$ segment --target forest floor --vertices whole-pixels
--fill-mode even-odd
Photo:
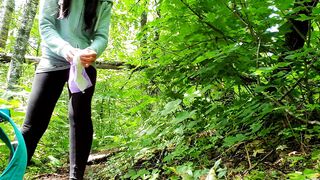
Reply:
[[[52,173],[47,173],[38,175],[32,178],[32,179],[37,180],[68,180],[69,178],[69,172],[68,167],[62,167],[62,168],[57,171],[58,172]],[[103,164],[96,164],[94,165],[87,165],[86,170],[85,179],[89,180],[90,179],[95,179],[90,175],[95,172],[99,169],[103,168]]]
[[[69,178],[69,172],[68,167],[64,167],[60,169],[55,173],[36,175],[38,176],[33,177],[34,180],[68,180]],[[101,164],[97,164],[87,165],[86,169],[86,173],[84,179],[87,180],[94,180],[94,177],[91,175],[93,174],[103,168],[104,168],[104,164],[102,162]]]
[[[89,157],[84,179],[87,180],[95,180],[94,176],[93,175],[105,167],[105,163],[108,159],[108,158],[112,156],[120,150],[116,149],[109,149],[111,150],[107,150],[95,153],[90,155]],[[55,172],[53,173],[44,173],[36,176],[31,179],[38,180],[68,180],[69,178],[69,166],[65,166],[60,168]]]

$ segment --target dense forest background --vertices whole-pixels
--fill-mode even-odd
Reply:
[[[320,9],[317,0],[124,0],[114,2],[109,46],[99,60],[98,71],[98,81],[92,107],[95,132],[92,153],[103,154],[105,158],[88,166],[86,177],[90,179],[201,179],[320,179],[320,105],[320,71],[319,52],[320,36],[319,31]],[[30,90],[37,58],[41,55],[37,15],[38,0],[30,0],[18,3],[12,0],[0,0],[1,9],[0,22],[0,96],[0,105],[11,109],[14,121],[20,126],[23,120],[26,104]],[[27,170],[25,179],[39,179],[49,177],[66,178],[68,163],[68,129],[67,108],[68,96],[65,90],[57,105],[48,130],[40,142],[32,164]],[[8,150],[0,142],[0,169],[7,165]],[[10,132],[8,124],[0,123],[1,127]]]

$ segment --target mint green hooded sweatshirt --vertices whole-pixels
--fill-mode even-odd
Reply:
[[[66,54],[69,48],[72,47],[82,49],[88,48],[94,50],[97,54],[98,58],[102,54],[106,47],[107,47],[112,4],[112,0],[100,0],[97,9],[97,16],[95,26],[89,30],[85,30],[84,15],[84,8],[85,0],[73,0],[71,4],[69,16],[61,20],[57,19],[58,9],[58,0],[40,0],[39,25],[42,42],[41,44],[42,50],[42,57],[36,71],[37,73],[54,71],[67,69],[70,68],[70,64],[66,59]]]

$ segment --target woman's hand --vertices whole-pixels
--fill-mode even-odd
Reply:
[[[80,60],[83,66],[85,67],[89,67],[92,63],[96,61],[97,57],[97,53],[93,50],[89,49],[83,49],[85,50],[81,50],[80,55]]]
[[[66,46],[64,51],[65,51],[65,56],[66,60],[70,63],[74,60],[73,59],[77,52],[79,52],[79,49],[75,48],[74,48],[71,46]]]

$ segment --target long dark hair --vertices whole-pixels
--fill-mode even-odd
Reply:
[[[94,23],[96,18],[96,14],[98,2],[100,0],[85,0],[85,10],[84,14],[85,28],[86,30],[91,29],[94,25]],[[70,12],[70,9],[72,0],[59,0],[58,5],[59,3],[59,8],[58,19],[62,19],[68,16]]]

